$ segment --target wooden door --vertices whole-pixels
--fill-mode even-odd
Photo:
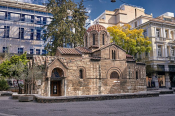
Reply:
[[[61,81],[51,81],[51,96],[61,96]]]

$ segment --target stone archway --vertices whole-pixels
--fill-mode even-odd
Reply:
[[[62,81],[64,78],[64,71],[60,68],[54,68],[52,71],[51,78],[50,87],[51,85],[50,92],[51,96],[61,96],[62,94]]]

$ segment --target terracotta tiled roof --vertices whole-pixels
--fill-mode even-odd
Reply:
[[[95,30],[98,31],[98,32],[103,30],[107,31],[105,27],[101,25],[97,24],[91,26],[87,29],[87,33],[88,32]]]
[[[48,65],[53,62],[56,58],[56,56],[44,56],[38,55],[34,55],[33,58],[34,64],[39,65],[45,65],[45,62],[47,66]],[[32,63],[31,61],[30,63]]]
[[[82,53],[91,53],[91,50],[87,48],[83,47],[76,47],[75,49],[81,52]]]
[[[126,54],[126,57],[128,58],[132,58],[134,57],[128,54]]]
[[[57,49],[59,50],[61,54],[75,55],[81,55],[80,51],[79,53],[75,48],[66,48],[58,47]]]

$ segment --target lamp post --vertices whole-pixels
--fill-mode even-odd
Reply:
[[[116,0],[111,0],[111,2],[116,2]]]

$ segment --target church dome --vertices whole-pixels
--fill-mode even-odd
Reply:
[[[97,24],[90,26],[87,30],[87,32],[92,32],[90,31],[96,30],[98,32],[103,31],[101,30],[107,31],[107,30],[104,26]]]

